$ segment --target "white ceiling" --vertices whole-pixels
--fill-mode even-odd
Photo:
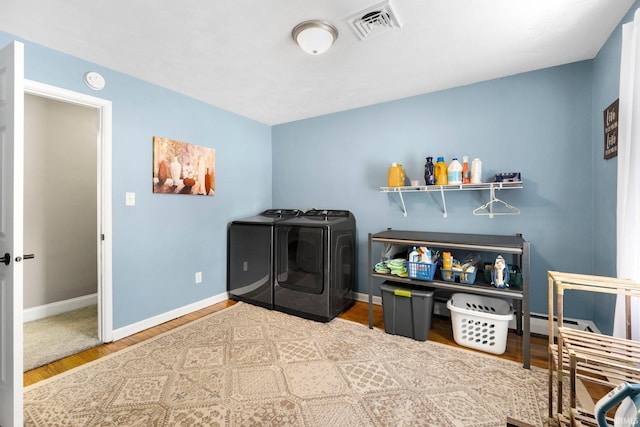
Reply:
[[[2,0],[0,7],[0,30],[173,90],[269,125],[278,124],[577,61],[593,58],[635,0],[391,0],[391,4],[402,24],[401,29],[381,33],[361,42],[345,20],[353,14],[377,4],[383,0],[87,0]],[[296,46],[290,32],[296,24],[309,19],[327,20],[339,29],[339,36],[333,47],[322,56],[309,56]]]

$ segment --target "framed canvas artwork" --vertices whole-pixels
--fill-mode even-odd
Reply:
[[[215,149],[161,137],[153,136],[153,193],[205,195],[213,196],[215,192]]]

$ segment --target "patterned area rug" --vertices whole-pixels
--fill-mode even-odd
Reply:
[[[71,426],[349,426],[505,426],[507,416],[538,426],[546,421],[547,381],[545,369],[524,370],[520,364],[438,343],[416,341],[341,319],[320,323],[241,303],[132,347],[25,388],[24,413],[26,426],[64,425]]]

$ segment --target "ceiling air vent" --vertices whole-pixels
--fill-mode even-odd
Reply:
[[[351,15],[347,20],[349,24],[360,40],[364,40],[380,33],[395,29],[400,29],[402,25],[399,20],[389,1],[386,1]]]

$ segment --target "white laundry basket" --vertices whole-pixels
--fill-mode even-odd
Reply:
[[[508,324],[514,317],[512,308],[507,301],[500,299],[471,294],[457,293],[451,296],[447,303],[447,308],[451,311],[451,316],[454,340],[460,345],[496,354],[502,354],[506,349],[506,342],[508,331]]]

